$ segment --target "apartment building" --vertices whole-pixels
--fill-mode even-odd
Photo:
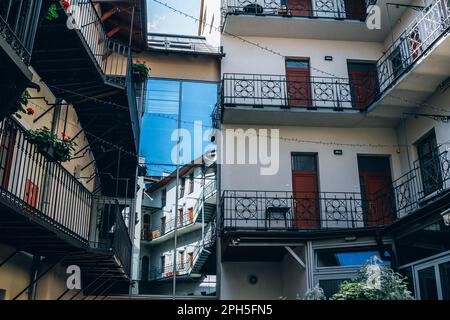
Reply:
[[[148,33],[148,48],[134,57],[151,67],[151,75],[147,83],[147,103],[142,125],[141,142],[141,150],[142,162],[148,166],[148,176],[141,179],[142,193],[137,196],[141,202],[139,223],[136,225],[133,276],[135,283],[133,293],[147,295],[173,295],[173,275],[176,279],[175,295],[179,296],[198,295],[215,295],[215,220],[216,198],[215,165],[203,162],[202,150],[198,153],[193,145],[196,138],[200,138],[200,143],[211,127],[211,114],[217,101],[218,85],[220,78],[220,61],[223,55],[220,49],[208,43],[205,37],[170,34]],[[178,205],[176,210],[176,173],[173,161],[170,156],[176,143],[172,140],[178,126],[178,118],[182,130],[190,132],[193,150],[183,152],[183,157],[180,161],[180,181]],[[177,233],[177,244],[174,248],[174,238]],[[174,255],[176,255],[176,268],[174,268]]]
[[[267,162],[238,164],[225,161],[227,154],[249,156],[249,149],[221,143],[218,174],[220,201],[218,216],[221,244],[220,299],[301,299],[309,288],[320,285],[328,297],[336,292],[341,282],[355,277],[360,266],[373,256],[408,277],[411,289],[417,299],[449,299],[450,238],[449,213],[450,67],[450,10],[448,0],[396,1],[394,5],[388,1],[330,0],[326,1],[304,0],[300,1],[222,0],[222,44],[225,55],[221,65],[222,82],[220,99],[215,117],[223,135],[230,129],[244,129],[235,134],[243,141],[255,145],[262,136],[276,136],[275,128],[279,130],[279,152],[272,147],[272,159],[279,163],[275,174],[261,174],[261,169],[267,167]],[[380,28],[368,28],[375,17],[380,23]]]
[[[176,171],[156,182],[148,183],[142,201],[140,267],[139,294],[173,295],[173,275],[176,274],[176,294],[180,296],[200,296],[215,295],[216,291],[215,267],[216,203],[216,196],[215,163],[207,160],[202,162],[203,157],[180,168],[180,176],[178,192],[178,201],[176,201],[177,193]],[[176,251],[174,241],[175,231],[177,235]],[[176,257],[176,268],[174,268],[174,253]]]
[[[130,287],[132,242],[131,236],[134,232],[136,180],[142,107],[136,97],[141,87],[133,78],[132,50],[141,50],[145,37],[145,1],[135,1],[123,5],[113,1],[92,1],[0,0],[0,83],[1,121],[0,144],[0,299],[82,299],[102,297],[113,292],[128,292]],[[81,289],[75,279],[72,287],[68,286],[68,278],[73,275],[81,277]]]

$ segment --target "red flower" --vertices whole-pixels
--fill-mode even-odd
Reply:
[[[29,115],[34,115],[35,111],[33,108],[29,107],[26,109],[26,113]]]
[[[71,4],[70,1],[66,0],[62,0],[61,3],[64,8],[69,8]]]
[[[64,138],[64,142],[65,141],[67,142],[71,140],[71,137],[69,136],[65,136]]]

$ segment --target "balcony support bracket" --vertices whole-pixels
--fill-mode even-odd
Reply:
[[[287,246],[285,246],[285,248],[292,256],[301,266],[302,268],[306,270],[306,266],[302,259],[293,251],[291,247]]]

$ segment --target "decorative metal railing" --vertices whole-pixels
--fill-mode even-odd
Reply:
[[[304,79],[288,80],[286,76],[281,75],[248,74],[234,73],[227,73],[223,75],[221,94],[221,101],[222,107],[227,106],[244,105],[256,107],[272,106],[279,107],[292,107],[342,110],[347,109],[364,109],[373,99],[372,95],[373,91],[378,91],[378,84],[374,81],[365,81],[363,85],[355,84],[350,80],[345,78],[321,77],[304,77]]]
[[[0,36],[6,41],[25,64],[29,66],[31,58],[31,54],[33,47],[37,28],[39,21],[42,3],[42,0],[2,0],[0,3]]]
[[[172,218],[161,222],[157,224],[153,225],[146,230],[144,230],[144,234],[142,236],[142,240],[150,241],[161,237],[174,231],[175,229],[175,225],[176,219],[172,217]],[[195,223],[195,215],[193,210],[183,210],[183,214],[177,214],[177,229],[183,228],[187,226],[191,225]]]
[[[270,15],[301,17],[326,18],[360,20],[365,20],[367,16],[366,11],[371,2],[366,0],[350,0],[354,4],[350,5],[350,1],[340,0],[313,0],[302,3],[298,3],[282,0],[225,0],[223,6],[224,14]]]
[[[193,271],[196,266],[199,262],[202,255],[205,254],[205,250],[210,250],[215,243],[216,239],[216,234],[217,228],[216,223],[214,218],[207,227],[204,239],[204,241],[201,240],[196,244],[194,250],[188,255],[192,258],[183,257],[183,261],[177,261],[177,267],[175,271],[177,276],[189,276]],[[168,278],[172,278],[174,273],[173,262],[171,261],[163,267],[157,267],[151,268],[148,272],[148,280],[158,280]],[[143,269],[142,272],[146,272]]]
[[[89,50],[108,83],[122,87],[125,87],[128,67],[128,62],[130,50],[129,46],[121,43],[108,37],[106,30],[94,4],[92,0],[72,0],[71,5],[67,11],[68,23],[76,30],[80,32]]]
[[[450,8],[447,0],[436,0],[417,14],[413,21],[409,24],[386,51],[377,63],[378,75],[378,80],[380,88],[380,92],[382,93],[390,89],[391,85],[408,72],[414,64],[420,60],[434,45],[438,41],[450,31]]]
[[[377,227],[388,225],[400,218],[412,213],[435,199],[444,193],[450,192],[450,152],[446,150],[442,152],[436,151],[434,156],[425,161],[419,161],[414,164],[414,168],[406,174],[393,182],[392,186],[373,194],[350,192],[302,192],[274,191],[225,191],[221,199],[222,217],[222,229],[227,230],[298,230],[347,229]]]
[[[134,209],[134,203],[125,199],[120,199],[105,197],[95,197],[95,201],[97,218],[95,233],[91,235],[91,241],[90,245],[95,248],[99,248],[108,251],[112,251],[120,262],[126,274],[130,276],[131,268],[132,242],[129,231],[130,217],[129,213]]]
[[[28,216],[40,219],[40,221],[86,244],[89,236],[93,195],[59,163],[52,160],[46,155],[34,144],[29,141],[29,135],[19,123],[10,118],[5,118],[0,124],[1,128],[0,149],[0,196],[3,202],[7,202]]]

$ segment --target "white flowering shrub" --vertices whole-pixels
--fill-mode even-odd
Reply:
[[[317,285],[313,288],[308,290],[305,295],[304,300],[326,300],[323,289],[318,286],[320,285]]]

